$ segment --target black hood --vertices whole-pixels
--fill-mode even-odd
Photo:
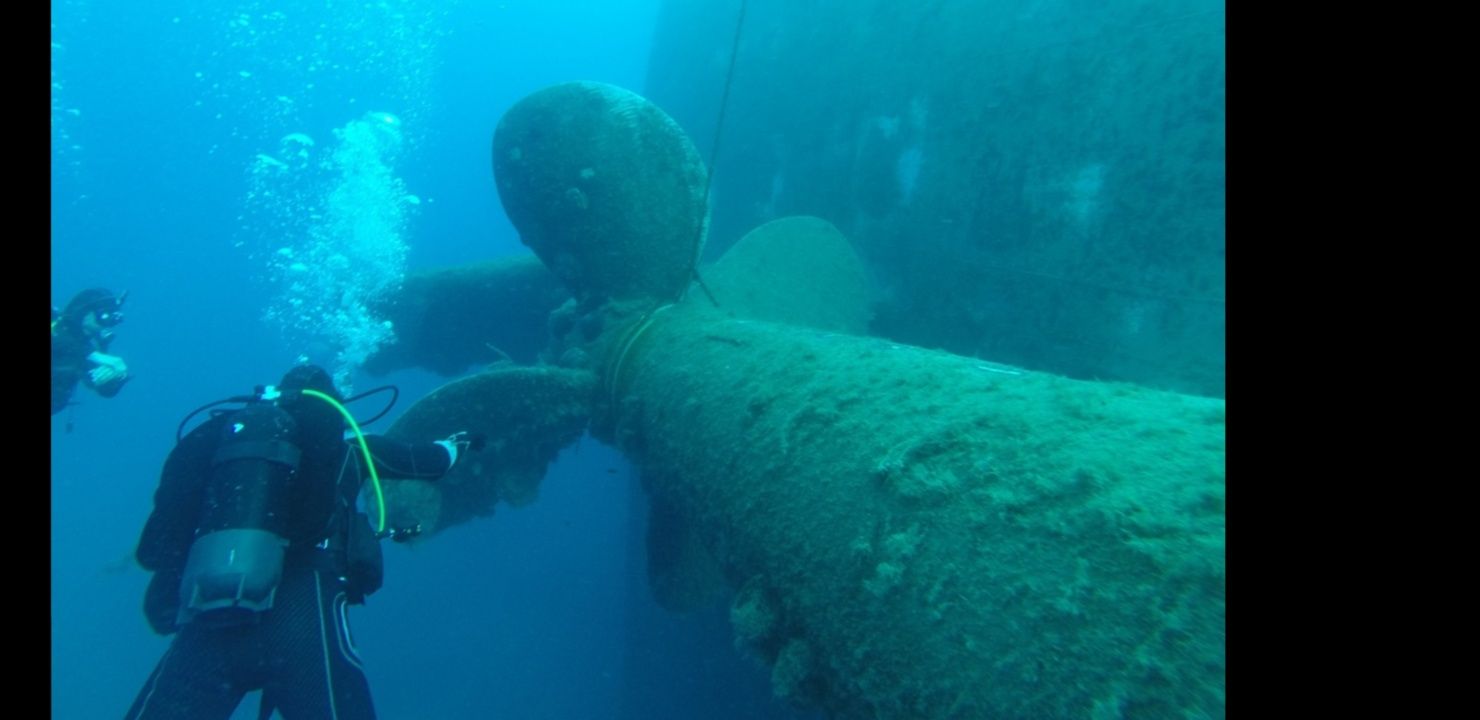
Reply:
[[[121,299],[108,290],[101,288],[90,288],[80,292],[69,301],[62,313],[62,318],[71,323],[80,324],[84,316],[90,312],[96,312],[100,315],[116,311],[121,306]]]
[[[296,390],[313,389],[330,396],[339,401],[343,400],[328,372],[316,365],[300,365],[289,370],[283,377],[279,384],[279,388],[283,390]]]

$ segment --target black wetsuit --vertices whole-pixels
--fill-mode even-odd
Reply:
[[[219,416],[188,435],[167,461],[138,550],[139,563],[155,573],[145,601],[146,615],[157,632],[179,632],[140,692],[126,718],[204,720],[229,718],[247,691],[263,689],[262,718],[276,708],[287,720],[367,720],[375,717],[369,688],[347,624],[346,605],[363,602],[364,589],[350,571],[347,550],[351,524],[365,522],[353,507],[367,473],[357,442],[341,443],[338,455],[304,449],[294,510],[301,518],[290,542],[273,606],[247,624],[216,628],[199,619],[176,629],[179,583],[201,498],[202,457],[208,461]],[[381,478],[437,479],[450,469],[448,451],[434,443],[406,444],[379,436],[365,437]],[[324,482],[302,482],[315,476]]]

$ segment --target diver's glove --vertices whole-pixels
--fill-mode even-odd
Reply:
[[[97,365],[88,372],[94,386],[104,386],[114,383],[119,383],[127,379],[127,366],[121,358],[95,351],[88,355],[88,360]]]
[[[486,436],[481,433],[470,433],[465,430],[454,434],[445,439],[436,441],[435,444],[441,445],[449,453],[449,468],[455,465],[461,452],[468,450],[476,452],[481,451],[486,443]]]
[[[394,542],[405,543],[418,536],[422,533],[422,526],[418,523],[413,526],[404,528],[389,528],[377,534],[376,539],[390,539]]]

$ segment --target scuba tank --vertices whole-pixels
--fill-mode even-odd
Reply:
[[[333,392],[326,373],[320,386],[293,376],[302,368],[291,371],[279,387],[257,385],[251,395],[233,396],[205,404],[183,417],[176,431],[176,445],[167,458],[155,496],[155,505],[141,535],[136,556],[141,566],[153,573],[143,607],[151,628],[167,636],[192,619],[223,625],[250,620],[272,607],[291,543],[323,508],[299,505],[305,498],[299,474],[325,470],[321,455],[330,426],[303,415],[297,403],[327,403],[353,428],[365,463],[372,461],[358,423],[335,397],[314,389],[319,386]],[[381,418],[391,409],[400,393],[394,386],[381,386],[342,401],[348,403],[389,389],[393,394],[389,404],[365,423]],[[243,405],[229,410],[212,410],[212,418],[186,433],[186,425],[198,414],[227,403]],[[384,531],[384,508],[380,506],[378,528],[370,527],[374,539],[412,535],[407,531]],[[370,472],[379,505],[381,494],[372,462]],[[331,428],[335,447],[343,435],[337,424]]]
[[[297,443],[298,424],[291,414],[271,402],[255,402],[235,412],[223,423],[205,484],[200,515],[181,577],[177,625],[208,617],[212,623],[228,624],[252,619],[257,613],[271,608],[281,576],[288,542],[290,492],[302,453]],[[264,393],[260,399],[276,399],[276,393]]]

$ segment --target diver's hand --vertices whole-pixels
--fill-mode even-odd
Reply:
[[[127,368],[125,363],[120,357],[106,354],[101,352],[94,351],[88,355],[88,360],[102,367],[107,367],[122,375],[127,375]]]
[[[471,449],[476,452],[482,450],[486,443],[486,436],[481,433],[470,433],[466,431],[459,431],[442,440],[435,441],[435,444],[441,445],[449,454],[449,468],[455,465],[461,452]]]
[[[89,371],[90,378],[94,386],[101,387],[121,382],[127,379],[127,366],[121,358],[93,351],[87,358],[98,365]]]

